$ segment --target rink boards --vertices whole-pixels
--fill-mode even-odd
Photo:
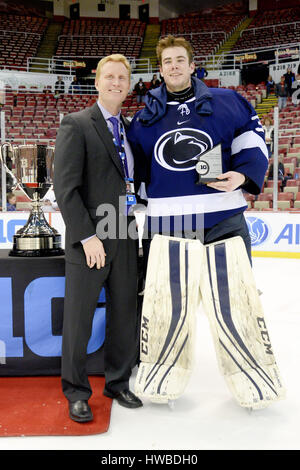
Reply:
[[[248,225],[251,238],[253,256],[264,257],[300,258],[300,212],[258,212],[250,211],[245,213],[245,217]],[[28,216],[28,212],[17,211],[15,212],[4,212],[0,213],[0,249],[8,249],[12,247],[12,238],[16,231],[26,223]],[[64,246],[64,240],[65,226],[60,212],[52,212],[44,214],[47,220],[62,236],[62,246]]]

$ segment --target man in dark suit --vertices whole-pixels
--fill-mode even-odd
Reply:
[[[62,121],[56,140],[54,190],[66,227],[65,245],[66,261],[66,284],[64,310],[62,358],[62,385],[64,393],[69,402],[69,414],[72,420],[81,422],[93,420],[93,416],[88,401],[92,392],[86,371],[87,345],[91,334],[92,322],[101,289],[105,285],[106,295],[106,332],[104,348],[105,386],[104,395],[117,399],[120,405],[132,408],[142,406],[142,402],[129,390],[129,381],[132,367],[137,356],[137,312],[136,308],[137,290],[137,241],[134,234],[124,236],[124,223],[128,227],[134,223],[134,217],[125,217],[128,200],[127,187],[133,176],[133,158],[125,133],[126,124],[120,114],[121,105],[128,93],[130,85],[130,65],[124,56],[116,54],[102,59],[97,66],[95,85],[99,93],[98,101],[90,108],[66,116]],[[119,134],[115,136],[111,118],[116,118]]]
[[[60,94],[64,94],[65,92],[65,84],[61,77],[59,75],[58,78],[56,82],[55,83],[55,96],[59,96]]]

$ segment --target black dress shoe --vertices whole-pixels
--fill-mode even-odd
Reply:
[[[103,394],[108,397],[116,399],[120,405],[129,408],[135,408],[142,407],[143,405],[142,401],[131,392],[130,390],[126,389],[119,392],[114,392],[107,389],[104,389],[104,390]]]
[[[93,415],[91,409],[86,400],[78,400],[74,402],[69,402],[69,415],[71,419],[77,422],[87,422],[92,420],[93,419]]]

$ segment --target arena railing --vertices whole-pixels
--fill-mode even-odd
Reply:
[[[32,35],[41,37],[45,33],[37,33],[29,31],[22,31],[14,30],[0,29],[0,33],[4,33],[2,34],[7,35],[9,33],[16,34],[25,35],[25,38],[28,35]]]
[[[228,33],[220,30],[214,31],[207,30],[209,31],[197,32],[179,33],[173,34],[173,36],[178,37],[184,36],[182,37],[188,36],[190,39],[192,41],[194,37],[203,35],[207,35],[211,37],[211,39],[214,35],[219,34],[225,35],[224,36],[225,40],[231,33]]]
[[[5,88],[5,92],[9,92],[14,94],[18,94],[20,93],[28,95],[33,94],[35,95],[40,94],[51,94],[57,96],[55,92],[55,85],[47,85],[40,87],[40,88],[34,85],[26,85],[22,84],[15,86],[11,86],[8,84]],[[70,84],[65,83],[65,91],[62,95],[97,95],[98,92],[93,84],[79,84],[80,89],[73,88],[69,92]]]
[[[300,21],[299,21],[294,22],[282,23],[271,25],[262,26],[256,27],[251,27],[251,23],[248,28],[243,30],[240,35],[241,36],[246,33],[253,32],[253,35],[255,35],[257,30],[267,29],[271,29],[273,28],[274,33],[275,31],[275,29],[281,28],[287,26],[294,25],[294,29],[296,29],[296,25],[299,24],[300,24]]]
[[[143,42],[143,38],[142,36],[134,35],[125,35],[127,36],[121,35],[97,35],[59,35],[58,37],[58,41],[63,38],[71,39],[71,40],[75,38],[89,38],[92,43],[92,38],[108,38],[111,43],[111,39],[117,38],[121,38],[125,41],[127,38],[127,42],[129,42],[131,38],[132,39],[136,38]]]
[[[264,47],[266,46],[259,47],[240,49],[227,52],[220,55],[213,53],[205,55],[196,55],[194,58],[196,65],[200,63],[206,63],[208,69],[229,68],[239,68],[245,64],[253,64],[261,62],[261,60],[252,60],[249,56],[245,62],[239,57],[242,55],[248,55],[274,52],[274,59],[266,59],[267,64],[278,64],[286,60],[287,57],[280,57],[280,51],[297,49],[298,59],[300,58],[300,42],[295,42],[291,43],[287,43],[274,46]],[[89,56],[68,55],[64,56],[54,56],[50,58],[32,57],[27,58],[26,72],[45,72],[52,74],[74,75],[76,70],[76,62],[84,61],[86,59],[100,60],[103,56]],[[158,71],[158,67],[151,64],[151,57],[142,59],[138,59],[133,57],[127,57],[131,64],[133,73],[154,73]],[[0,70],[20,70],[20,66],[9,66],[4,64],[0,66]],[[295,60],[295,56],[290,59]]]
[[[105,56],[87,56],[69,55],[54,56],[50,58],[30,57],[27,58],[27,72],[46,72],[50,74],[73,75],[75,74],[78,65],[86,60],[93,59],[96,63]],[[132,69],[132,73],[152,73],[153,69],[150,58],[139,59],[129,56],[127,57]]]
[[[250,48],[240,49],[223,53],[219,55],[213,54],[206,56],[195,56],[194,59],[196,64],[201,62],[208,63],[207,68],[210,69],[219,69],[226,68],[233,69],[240,68],[244,65],[255,64],[263,62],[268,65],[284,63],[290,55],[291,61],[300,59],[300,42],[295,42],[293,43],[289,43],[266,47],[265,46]],[[255,55],[264,53],[268,54],[274,52],[274,58],[270,59],[254,58]],[[286,51],[286,55],[279,56],[281,51]],[[247,58],[243,62],[243,58]]]
[[[219,55],[214,53],[203,55],[196,55],[194,58],[196,65],[202,63],[207,64],[207,69],[231,69],[240,68],[245,65],[260,63],[262,59],[257,60],[249,56],[253,55],[267,53],[265,54],[274,53],[274,59],[263,59],[267,65],[278,64],[285,62],[290,52],[291,60],[299,60],[300,56],[300,42],[296,42],[277,45],[276,46],[248,48],[230,51]],[[31,57],[27,58],[26,72],[46,72],[50,74],[67,75],[75,75],[76,69],[76,63],[90,59],[97,61],[103,56],[74,56],[68,55],[66,56],[54,56],[50,58]],[[155,73],[159,70],[158,66],[152,65],[151,61],[152,57],[142,59],[138,59],[133,57],[127,57],[132,66],[132,73]],[[20,66],[15,66],[1,65],[0,70],[20,70]],[[241,56],[248,56],[245,61]],[[288,51],[285,56],[284,51]],[[282,51],[282,57],[279,56]]]

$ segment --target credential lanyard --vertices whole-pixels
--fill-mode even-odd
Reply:
[[[118,131],[119,137],[119,143],[117,140],[114,131],[113,134],[113,141],[118,151],[121,161],[126,181],[127,180],[129,179],[129,175],[127,161],[125,150],[125,146],[124,131],[123,125],[120,121],[120,134]]]
[[[124,174],[125,178],[126,188],[126,215],[130,214],[130,208],[136,204],[136,198],[134,192],[134,188],[133,179],[129,177],[129,174],[125,149],[124,129],[122,124],[120,121],[120,134],[118,127],[116,117],[115,120],[109,119],[113,124],[114,129],[113,134],[113,141],[118,151],[122,164]]]

